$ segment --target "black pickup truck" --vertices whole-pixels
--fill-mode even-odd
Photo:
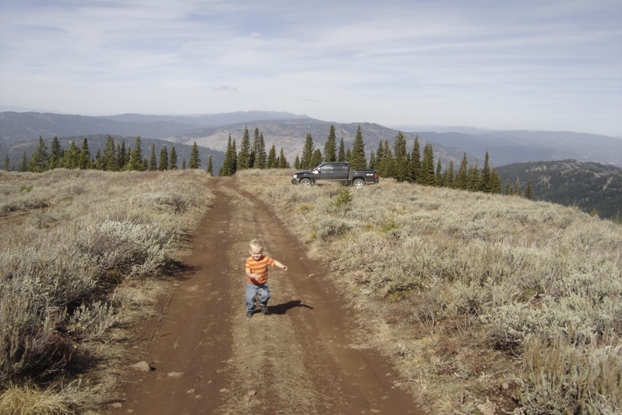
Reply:
[[[291,184],[300,184],[301,186],[308,187],[318,183],[338,183],[342,185],[351,185],[357,188],[363,187],[367,184],[376,184],[380,181],[376,170],[350,170],[348,162],[326,162],[320,164],[312,170],[299,171],[294,174],[291,180]]]

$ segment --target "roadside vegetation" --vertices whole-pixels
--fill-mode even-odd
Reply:
[[[236,173],[236,184],[268,203],[297,236],[307,243],[311,255],[326,266],[328,278],[333,279],[359,317],[364,336],[371,345],[380,348],[397,365],[406,383],[432,414],[516,413],[525,414],[620,414],[622,408],[622,226],[569,207],[496,194],[424,186],[381,178],[380,184],[358,190],[330,185],[305,188],[290,185],[287,173],[277,170],[249,170]]]
[[[0,172],[0,308],[0,414],[43,414],[86,413],[106,388],[105,368],[112,370],[111,362],[120,355],[127,334],[123,330],[150,311],[162,293],[163,281],[172,275],[178,265],[176,258],[185,245],[189,235],[210,204],[213,196],[205,185],[206,173],[198,170],[158,172],[116,172],[56,169],[42,173]]]

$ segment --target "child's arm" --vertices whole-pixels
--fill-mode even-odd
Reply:
[[[280,262],[276,260],[274,262],[275,266],[279,267],[280,268],[284,271],[287,271],[288,269],[288,267]]]
[[[252,273],[250,269],[246,269],[246,274],[250,279],[257,280],[260,278],[260,275],[253,273]]]

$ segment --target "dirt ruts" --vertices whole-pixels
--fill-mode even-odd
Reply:
[[[363,347],[357,339],[356,321],[319,264],[307,258],[304,247],[284,226],[261,201],[237,189],[233,178],[213,178],[208,182],[216,196],[215,201],[193,236],[191,251],[182,261],[188,270],[176,283],[165,299],[162,315],[149,321],[138,329],[136,346],[131,352],[131,361],[147,361],[154,370],[145,373],[128,367],[120,376],[119,399],[105,410],[110,414],[129,413],[137,415],[252,414],[384,414],[388,415],[421,414],[408,393],[402,388],[396,373],[375,350]],[[269,303],[270,315],[258,313],[249,319],[245,314],[244,296],[245,280],[243,265],[248,253],[248,241],[261,237],[269,254],[288,266],[288,273],[271,267],[269,283],[273,296]]]

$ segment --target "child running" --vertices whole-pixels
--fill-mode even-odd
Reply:
[[[246,316],[251,318],[254,314],[256,306],[256,296],[261,310],[265,314],[269,314],[267,303],[271,296],[268,285],[268,266],[276,266],[287,272],[288,267],[283,264],[270,257],[263,254],[264,246],[260,240],[255,239],[250,242],[250,248],[249,252],[251,256],[246,260],[245,267],[245,271],[248,278],[245,297],[246,301]]]

